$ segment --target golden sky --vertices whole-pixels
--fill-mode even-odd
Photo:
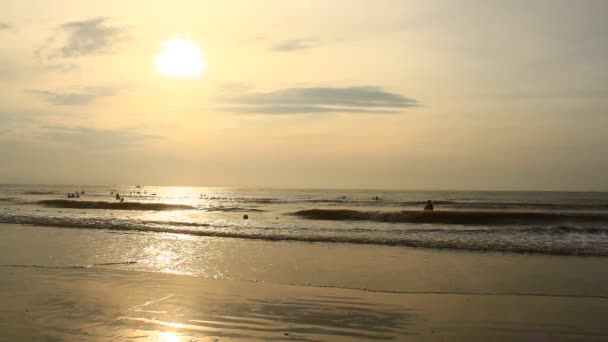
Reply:
[[[91,1],[3,0],[0,15],[0,183],[139,184],[262,187],[426,189],[566,190],[608,190],[608,82],[607,2],[603,1],[225,1]],[[174,77],[159,72],[154,61],[166,42],[180,39],[201,49],[203,71],[195,77]]]

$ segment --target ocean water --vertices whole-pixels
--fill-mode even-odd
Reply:
[[[165,233],[247,239],[401,246],[441,249],[568,255],[608,256],[608,193],[592,192],[512,192],[321,190],[244,189],[191,187],[0,185],[0,223],[6,223],[81,229],[97,229],[117,231]],[[435,212],[423,213],[424,202],[429,199],[435,202]],[[67,193],[83,192],[79,198],[68,198]],[[122,203],[114,199],[117,192],[125,199]]]

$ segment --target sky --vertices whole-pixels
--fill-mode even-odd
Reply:
[[[608,191],[608,26],[606,1],[494,1],[318,0],[296,1],[223,1],[184,0],[162,1],[3,0],[0,23],[0,183],[55,184],[133,184],[199,186],[312,188]],[[160,72],[154,61],[167,42],[177,39],[189,42],[201,50],[203,71],[195,77],[174,77]]]

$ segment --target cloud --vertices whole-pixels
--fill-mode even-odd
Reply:
[[[248,37],[243,40],[242,39],[242,43],[247,44],[256,43],[268,40],[269,38],[268,36],[258,35],[254,36]]]
[[[24,90],[28,93],[40,96],[43,100],[52,105],[72,106],[73,105],[83,105],[91,103],[100,97],[107,97],[116,95],[124,88],[120,87],[84,87],[77,91],[71,92],[57,92],[45,90],[35,90],[37,89]]]
[[[256,87],[252,83],[246,82],[223,82],[218,84],[217,84],[215,88],[220,93],[224,94],[229,93],[233,93],[237,92],[239,93],[252,90]]]
[[[123,40],[126,36],[125,29],[117,26],[112,26],[108,24],[108,18],[102,17],[80,21],[74,21],[66,23],[60,26],[60,29],[67,33],[67,39],[59,51],[62,57],[77,57],[85,55],[111,53],[114,46],[117,42]]]
[[[55,63],[57,64],[52,64],[44,65],[43,68],[47,70],[61,72],[65,73],[70,72],[78,71],[80,70],[80,66],[76,64],[72,63]]]
[[[397,112],[399,111],[383,109],[368,109],[346,108],[322,106],[251,106],[247,107],[220,107],[219,109],[230,112],[239,113],[271,114],[275,115],[284,114],[301,114],[324,113],[328,113],[332,112],[337,113],[364,113],[387,114],[399,113]]]
[[[389,92],[375,86],[357,86],[353,87],[311,87],[289,88],[264,93],[252,92],[233,95],[224,95],[214,98],[218,102],[229,104],[231,105],[221,108],[231,112],[244,113],[292,114],[334,112],[355,113],[397,113],[407,108],[420,106],[418,101],[398,94]]]
[[[57,31],[52,37],[48,39],[46,44],[35,51],[35,55],[41,63],[60,58],[76,58],[85,56],[109,54],[114,53],[118,45],[128,38],[128,28],[112,24],[110,19],[106,17],[98,17],[96,18],[67,22],[57,27]]]
[[[30,142],[39,145],[56,144],[71,145],[78,148],[101,150],[135,147],[143,143],[167,138],[163,136],[141,132],[142,126],[132,128],[110,129],[83,126],[59,125],[48,124],[53,121],[53,117],[43,113],[0,111],[0,146],[4,146],[9,142],[17,143]]]
[[[8,30],[12,30],[13,28],[12,26],[6,23],[0,22],[0,31]]]
[[[5,111],[0,111],[0,125],[5,127],[14,125],[18,125],[28,123],[34,121],[31,119],[35,116],[30,113],[17,112]]]
[[[49,91],[39,90],[26,90],[27,93],[29,93],[41,96],[47,103],[54,105],[81,105],[91,103],[95,98],[95,96],[91,94],[72,92],[61,93]]]
[[[150,140],[161,139],[164,137],[158,135],[139,133],[132,130],[124,130],[106,129],[78,126],[73,127],[57,126],[43,126],[40,135],[45,138],[50,138],[54,142],[61,142],[75,145],[87,148],[110,148],[118,146],[127,146]]]
[[[270,45],[270,50],[274,51],[287,52],[307,49],[312,48],[321,44],[317,40],[308,38],[304,39],[289,39],[281,41],[271,46]]]

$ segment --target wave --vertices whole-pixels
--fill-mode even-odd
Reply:
[[[7,223],[66,228],[76,228],[110,230],[124,232],[172,233],[211,237],[232,238],[273,241],[288,241],[356,244],[413,247],[439,249],[448,249],[493,252],[535,253],[544,254],[589,256],[608,256],[608,228],[599,227],[591,228],[566,226],[521,228],[510,227],[461,229],[455,228],[405,229],[390,231],[362,231],[318,230],[301,228],[296,231],[285,227],[258,228],[252,229],[229,226],[216,226],[205,223],[108,219],[91,219],[60,217],[47,217],[16,215],[0,215],[0,223]]]
[[[309,200],[305,200],[302,202],[311,203],[349,203],[350,201],[346,199],[311,199]],[[369,202],[367,201],[362,201],[365,202]]]
[[[540,210],[551,210],[555,211],[560,210],[569,211],[567,210],[577,211],[608,210],[608,202],[576,203],[534,202],[480,201],[437,200],[433,201],[436,206],[454,209],[517,209]],[[371,199],[343,198],[297,199],[257,198],[233,197],[203,197],[203,199],[221,201],[264,204],[286,204],[305,203],[334,205],[365,206],[373,206],[371,207],[385,206],[424,207],[427,201],[402,201],[386,199],[381,199],[377,200]]]
[[[105,266],[127,265],[132,264],[136,264],[138,261],[126,261],[122,262],[113,262],[99,263],[88,265],[65,265],[55,266],[49,265],[27,264],[0,264],[0,267],[27,268],[33,268],[56,269],[78,269],[94,267]]]
[[[183,210],[194,209],[194,207],[187,205],[162,203],[142,202],[117,202],[95,201],[65,200],[43,200],[35,202],[35,203],[43,206],[55,208],[91,209],[131,210],[149,210],[153,211],[176,210]]]
[[[261,198],[239,197],[234,197],[212,196],[201,196],[200,199],[207,200],[222,202],[226,201],[227,202],[241,202],[246,203],[267,204],[281,204],[288,203],[288,201],[275,198]]]
[[[579,211],[608,210],[608,202],[579,203],[565,203],[543,202],[527,202],[523,201],[519,202],[485,201],[467,201],[445,200],[434,200],[435,207],[454,209],[516,209],[539,210],[548,210]],[[341,204],[357,206],[391,206],[416,207],[423,208],[427,201],[399,201],[382,199],[378,200],[367,199],[363,200],[358,199],[313,199],[299,201],[304,203],[335,204]]]
[[[0,202],[15,202],[19,200],[18,198],[10,197],[0,197]]]
[[[30,195],[49,195],[58,194],[58,192],[48,191],[25,191],[21,193],[23,194]]]
[[[265,210],[259,209],[250,208],[234,207],[208,207],[204,209],[204,210],[208,212],[265,212]]]
[[[290,214],[306,219],[313,220],[358,221],[387,222],[394,223],[415,223],[448,224],[487,225],[530,224],[556,224],[568,222],[608,222],[608,213],[604,214],[562,213],[538,212],[480,211],[393,211],[386,212],[378,211],[364,211],[340,209],[312,209],[294,212]]]
[[[384,230],[382,231],[397,234],[403,233],[410,234],[460,235],[466,235],[471,236],[484,234],[491,235],[514,235],[518,234],[537,235],[562,235],[573,234],[596,235],[604,235],[608,236],[608,228],[602,227],[578,227],[572,226],[518,227],[514,227],[502,226],[504,227],[466,228],[458,228],[454,227],[444,228],[423,228]],[[356,228],[351,231],[366,232],[372,232],[375,230]]]
[[[453,201],[433,201],[437,205],[443,205],[447,207],[459,209],[475,208],[478,209],[527,209],[550,210],[604,210],[608,209],[608,203],[561,203],[539,202],[501,202],[479,201],[469,201],[465,202]],[[402,202],[402,204],[407,205],[423,206],[426,202]]]

